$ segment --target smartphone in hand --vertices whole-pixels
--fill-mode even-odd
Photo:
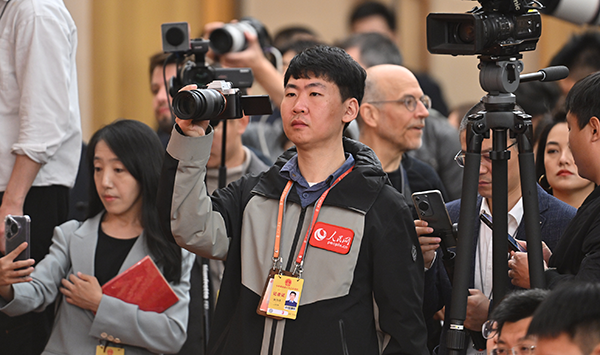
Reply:
[[[25,260],[30,259],[30,227],[31,221],[28,215],[20,216],[7,215],[5,218],[5,246],[6,254],[11,252],[24,242],[28,243],[27,248],[17,256],[15,260]]]
[[[508,242],[508,246],[511,251],[520,252],[526,252],[526,249],[521,246],[510,234],[507,234]],[[492,230],[493,230],[493,226],[492,217],[488,214],[484,212],[483,211],[480,215],[480,220],[487,226]]]
[[[441,193],[439,190],[429,190],[427,191],[417,192],[412,194],[413,203],[420,219],[426,221],[429,227],[435,229],[431,236],[439,236],[443,241],[446,248],[452,247],[456,246],[456,239],[452,232],[452,224]]]

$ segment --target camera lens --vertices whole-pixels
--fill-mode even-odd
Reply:
[[[457,40],[461,42],[466,44],[473,43],[475,40],[475,28],[473,23],[461,23],[457,26],[456,37],[457,35]]]
[[[230,52],[238,52],[244,50],[247,46],[247,44],[244,32],[249,32],[257,35],[256,29],[247,21],[243,21],[236,23],[232,23],[226,24],[221,28],[214,30],[210,35],[210,45],[215,53],[222,54]]]
[[[420,210],[424,211],[424,212],[429,210],[429,204],[425,201],[423,201],[418,204]]]
[[[223,111],[226,105],[226,101],[222,94],[218,91],[213,89],[196,89],[198,90],[182,91],[177,93],[173,99],[173,109],[176,116],[181,119],[204,120],[212,119],[218,117]]]

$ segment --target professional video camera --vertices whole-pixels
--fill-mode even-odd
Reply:
[[[272,110],[268,95],[242,96],[239,89],[251,87],[253,82],[253,75],[250,68],[215,68],[208,65],[205,60],[205,56],[211,44],[210,40],[196,39],[189,39],[189,24],[184,22],[166,23],[161,26],[162,34],[163,51],[175,55],[178,59],[178,65],[177,76],[170,79],[169,88],[170,94],[173,98],[173,107],[175,115],[181,119],[204,120],[210,120],[236,118],[241,118],[244,113],[248,115],[270,114]],[[191,84],[197,84],[201,89],[179,92],[182,87]],[[194,60],[187,60],[184,64],[180,65],[181,60],[194,54]]]
[[[210,41],[201,39],[190,39],[189,34],[189,26],[187,22],[161,24],[163,52],[168,53],[172,53],[177,57],[179,70],[177,72],[177,76],[171,80],[169,87],[171,96],[173,96],[184,86],[191,84],[196,84],[200,86],[204,86],[215,80],[224,80],[232,82],[234,87],[241,88],[247,88],[252,86],[253,80],[253,76],[250,68],[217,68],[209,66],[205,60],[205,56],[209,49]],[[194,60],[188,60],[180,67],[180,63],[183,59],[191,57],[193,55]]]
[[[429,14],[427,18],[427,40],[428,50],[434,54],[469,55],[479,54],[494,56],[508,56],[517,54],[523,51],[533,51],[541,35],[541,16],[537,10],[542,6],[533,1],[519,0],[479,0],[481,5],[464,14],[446,13]]]

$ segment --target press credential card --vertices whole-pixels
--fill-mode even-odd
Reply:
[[[275,275],[269,301],[267,314],[277,316],[294,320],[296,317],[304,280],[299,278],[282,275]]]

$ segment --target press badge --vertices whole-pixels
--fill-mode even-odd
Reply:
[[[124,350],[126,349],[122,348],[119,348],[115,347],[98,345],[96,349],[96,355],[123,355],[125,354]]]
[[[300,300],[304,280],[296,277],[277,274],[273,279],[273,283],[268,305],[267,314],[280,317],[294,320],[296,317]]]

